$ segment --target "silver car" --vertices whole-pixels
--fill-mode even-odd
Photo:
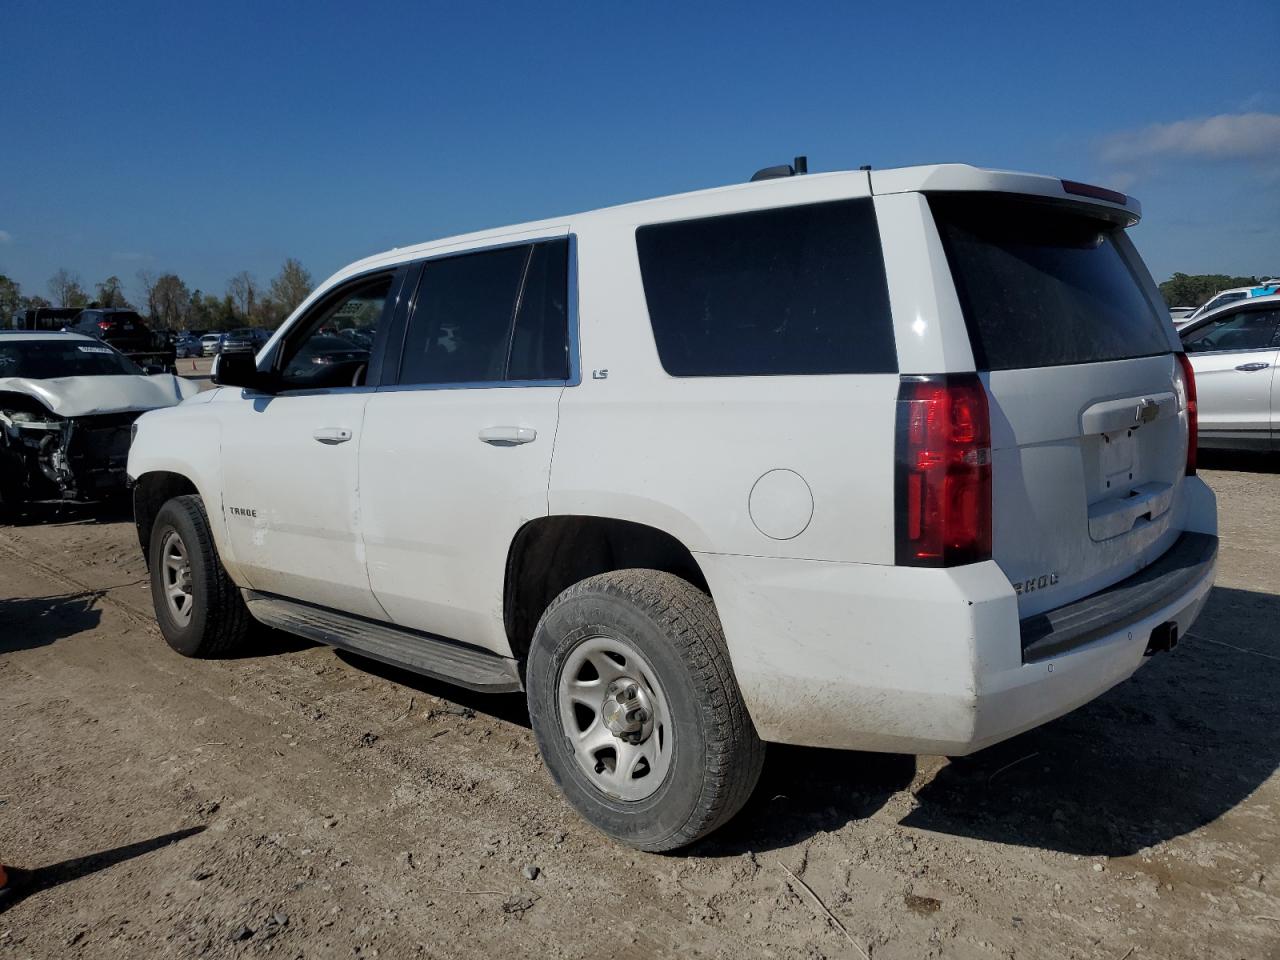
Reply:
[[[1267,450],[1280,449],[1280,379],[1275,376],[1280,360],[1280,293],[1233,302],[1207,313],[1178,331],[1195,373],[1199,419],[1199,446],[1204,447]]]

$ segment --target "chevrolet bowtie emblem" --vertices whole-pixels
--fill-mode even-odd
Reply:
[[[1135,423],[1139,425],[1149,423],[1158,417],[1160,406],[1158,402],[1149,398],[1144,398],[1138,403],[1135,413]]]

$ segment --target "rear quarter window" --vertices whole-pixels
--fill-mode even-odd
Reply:
[[[876,373],[898,371],[879,232],[870,198],[790,207],[645,226],[637,229],[637,246],[647,304],[660,360],[667,373],[680,377]]]
[[[999,370],[1102,362],[1171,352],[1163,318],[1143,289],[1146,270],[1121,225],[1083,213],[1080,208],[1012,196],[977,194],[932,194],[929,199],[966,321],[978,369]]]

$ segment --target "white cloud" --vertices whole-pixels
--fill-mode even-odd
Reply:
[[[12,243],[14,238],[12,234],[5,230],[0,230],[0,245],[4,245]]]
[[[1129,190],[1138,182],[1139,178],[1137,174],[1127,171],[1115,171],[1108,174],[1106,181],[1106,186],[1119,191],[1126,192]]]
[[[1280,164],[1280,114],[1257,112],[1235,114],[1222,114],[1205,118],[1183,120],[1165,124],[1153,124],[1140,129],[1119,132],[1103,139],[1100,150],[1102,160],[1111,163],[1121,164],[1164,158],[1184,158],[1204,160],[1268,160]]]

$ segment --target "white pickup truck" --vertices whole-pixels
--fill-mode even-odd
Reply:
[[[140,541],[149,559],[157,618],[168,643],[187,656],[213,656],[247,642],[255,621],[479,690],[526,691],[535,734],[551,774],[583,817],[614,838],[647,850],[676,849],[726,822],[750,796],[769,741],[863,750],[965,754],[1055,718],[1108,690],[1187,631],[1210,590],[1217,547],[1215,497],[1195,473],[1196,387],[1158,292],[1126,234],[1139,206],[1123,194],[1055,178],[948,165],[779,177],[399,248],[352,264],[321,285],[258,353],[220,357],[213,390],[138,420],[129,460]]]

